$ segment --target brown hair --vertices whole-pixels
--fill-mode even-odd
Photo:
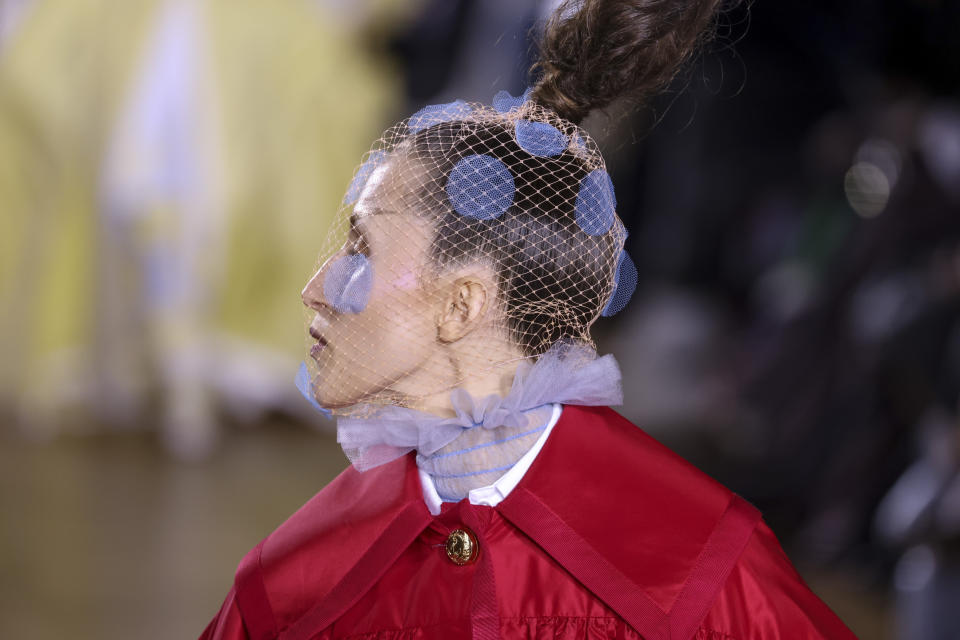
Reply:
[[[478,254],[490,255],[496,269],[499,290],[508,311],[508,327],[514,340],[526,355],[538,355],[547,347],[560,340],[589,341],[588,328],[600,313],[610,292],[617,257],[623,238],[616,232],[593,236],[580,229],[575,221],[574,205],[580,182],[591,171],[583,151],[566,150],[552,158],[534,157],[518,146],[512,126],[500,120],[486,123],[455,121],[436,125],[413,136],[411,155],[431,168],[436,177],[421,191],[420,200],[439,221],[430,252],[438,267],[465,261]],[[509,169],[515,181],[516,197],[504,214],[492,220],[478,220],[460,215],[453,209],[445,191],[435,186],[446,183],[451,170],[460,160],[475,153],[499,158]]]
[[[531,356],[560,339],[589,340],[587,331],[600,312],[613,284],[613,276],[623,238],[620,234],[589,235],[575,224],[574,204],[581,179],[590,171],[590,154],[569,148],[553,158],[533,157],[518,146],[511,122],[496,120],[485,123],[457,120],[436,125],[414,135],[410,150],[437,175],[422,195],[440,221],[431,252],[439,265],[459,261],[477,252],[487,252],[494,258],[501,292],[509,312],[508,324],[516,342]],[[575,127],[591,110],[602,107],[625,94],[642,100],[667,84],[706,36],[721,0],[566,0],[547,25],[541,42],[542,58],[534,68],[543,72],[531,95],[531,101],[556,115],[542,115],[570,136],[578,135]],[[454,212],[439,184],[445,184],[452,167],[463,157],[481,152],[504,161],[517,181],[517,197],[505,215],[493,221],[467,219]],[[564,250],[575,245],[579,251]]]
[[[567,1],[547,25],[542,42],[543,58],[536,67],[544,73],[531,94],[531,103],[510,116],[482,117],[475,113],[413,132],[403,145],[403,152],[420,161],[429,173],[416,194],[424,212],[437,221],[430,254],[438,268],[465,261],[478,254],[491,257],[495,269],[511,335],[527,356],[537,355],[559,340],[589,341],[589,328],[601,313],[614,287],[614,277],[625,234],[622,226],[598,234],[582,229],[576,221],[576,203],[582,179],[603,164],[598,149],[576,125],[588,113],[623,95],[645,98],[667,83],[703,40],[721,0],[589,0]],[[451,204],[444,186],[457,163],[477,154],[498,159],[510,172],[516,191],[509,207],[496,219],[478,219],[461,215]],[[563,133],[564,140],[581,140],[548,157],[530,154],[516,139],[515,127],[518,117],[549,124]],[[456,108],[471,113],[466,103]]]
[[[539,42],[540,56],[533,69],[541,74],[532,91],[531,99],[574,123],[579,123],[593,110],[603,108],[619,97],[630,97],[641,102],[664,88],[703,42],[712,36],[715,16],[723,0],[565,0],[549,21]]]

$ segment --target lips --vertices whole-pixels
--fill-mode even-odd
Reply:
[[[319,358],[320,355],[327,346],[329,342],[317,330],[310,326],[309,330],[309,334],[317,341],[316,344],[312,345],[310,349],[310,355],[315,359]]]
[[[310,356],[317,360],[326,347],[326,341],[321,341],[316,344],[312,345],[310,349]]]

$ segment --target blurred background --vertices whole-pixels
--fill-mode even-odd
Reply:
[[[240,557],[346,466],[329,422],[314,413],[292,384],[306,341],[299,291],[314,267],[321,241],[361,155],[387,126],[424,105],[459,98],[489,102],[497,90],[523,91],[532,54],[528,32],[555,7],[549,0],[0,0],[0,638],[196,638],[222,603]],[[862,639],[960,638],[960,263],[960,4],[949,0],[814,0],[789,7],[761,1],[725,14],[716,40],[667,93],[640,111],[620,104],[587,120],[609,164],[641,284],[626,311],[595,326],[601,351],[617,354],[626,378],[625,415],[758,506],[811,586]]]

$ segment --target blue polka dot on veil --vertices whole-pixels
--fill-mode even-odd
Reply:
[[[520,96],[514,97],[508,92],[504,90],[499,91],[494,97],[492,103],[495,110],[499,113],[506,113],[511,110],[521,107],[528,99],[532,89],[528,87]]]
[[[446,186],[447,195],[452,206],[461,215],[480,220],[488,220],[500,216],[512,205],[515,193],[514,179],[508,167],[500,159],[484,154],[474,154],[461,159],[454,167],[450,173]]]
[[[611,179],[604,169],[596,169],[583,178],[580,183],[575,206],[575,218],[577,223],[583,231],[592,236],[602,235],[608,232],[613,224],[615,217],[616,200]]]
[[[306,363],[302,362],[295,377],[295,385],[302,395],[311,405],[315,409],[328,418],[332,418],[332,411],[320,405],[314,394],[312,380],[308,369]]]
[[[355,204],[359,199],[363,189],[374,171],[385,159],[387,154],[383,151],[375,151],[370,153],[357,171],[352,180],[343,199],[344,204],[351,205]]]
[[[410,132],[415,133],[439,123],[453,121],[463,118],[471,112],[470,105],[459,99],[452,102],[438,105],[429,105],[413,114],[407,121],[407,126]]]
[[[339,257],[326,268],[326,273],[323,284],[323,295],[332,308],[341,313],[360,313],[366,308],[373,286],[373,266],[364,254],[350,254]]]
[[[636,288],[638,281],[638,273],[635,265],[625,250],[621,250],[616,268],[614,288],[606,305],[601,313],[602,316],[607,317],[614,315],[622,310],[630,300]]]
[[[547,123],[519,119],[514,127],[516,139],[520,147],[532,155],[544,157],[552,157],[560,155],[568,146],[567,137],[555,127]]]

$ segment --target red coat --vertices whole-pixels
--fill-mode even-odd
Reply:
[[[609,408],[566,407],[541,452],[516,488],[496,507],[446,503],[440,516],[431,516],[424,502],[413,454],[362,474],[350,467],[245,557],[223,606],[201,639],[326,639],[350,637],[370,639],[533,638],[620,638],[720,640],[834,638],[855,637],[806,586],[752,506],[678,457]],[[479,557],[461,567],[448,560],[443,543],[454,528],[469,528],[478,539]]]

